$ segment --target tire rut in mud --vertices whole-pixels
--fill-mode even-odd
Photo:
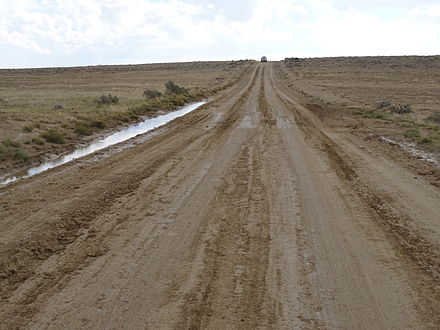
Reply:
[[[104,192],[86,200],[82,200],[74,204],[62,214],[49,227],[35,235],[30,235],[26,240],[22,240],[9,247],[2,254],[0,269],[2,269],[0,293],[4,298],[11,296],[20,284],[34,276],[37,268],[54,254],[59,254],[81,237],[81,247],[73,258],[62,260],[51,273],[44,274],[41,284],[32,289],[20,298],[20,302],[2,316],[10,322],[15,320],[12,324],[25,324],[32,316],[38,312],[38,307],[34,304],[43,293],[54,288],[61,290],[64,284],[63,279],[86,264],[92,258],[100,256],[106,253],[105,240],[105,233],[97,232],[93,225],[95,219],[112,205],[119,198],[136,190],[140,184],[154,173],[156,169],[162,165],[166,159],[172,158],[185,145],[192,141],[184,140],[174,149],[167,152],[146,167],[144,171],[129,173],[125,176],[115,178],[105,187],[101,187]]]
[[[224,328],[232,325],[242,329],[254,329],[260,326],[271,328],[275,321],[275,304],[268,296],[266,280],[270,241],[270,223],[267,191],[262,182],[262,159],[265,148],[261,130],[254,130],[244,144],[236,162],[227,174],[223,184],[219,190],[214,204],[207,216],[210,220],[210,227],[214,234],[209,235],[203,246],[205,251],[203,272],[199,275],[199,283],[185,295],[182,312],[182,318],[176,328]],[[264,118],[268,118],[267,105],[264,99],[263,87],[260,88],[258,109]]]
[[[389,205],[389,198],[374,190],[361,180],[356,171],[356,166],[350,162],[350,157],[309,118],[311,114],[304,114],[302,110],[297,109],[282,92],[276,92],[277,96],[284,105],[293,112],[298,126],[309,140],[327,155],[330,164],[336,174],[353,189],[370,211],[373,220],[384,229],[396,249],[411,263],[412,267],[422,274],[413,278],[419,292],[430,302],[418,307],[421,312],[440,323],[440,317],[437,312],[440,300],[440,256],[438,243],[430,241],[424,233],[416,226],[411,218]]]
[[[259,75],[259,68],[252,71],[252,77],[239,98],[228,112],[228,125],[223,121],[209,131],[199,130],[181,140],[177,140],[173,147],[152,160],[140,170],[127,173],[123,177],[119,176],[113,177],[105,186],[101,186],[98,193],[91,197],[88,191],[88,199],[82,199],[70,204],[68,209],[57,215],[57,219],[46,224],[44,229],[36,231],[17,242],[3,247],[0,259],[0,294],[4,299],[10,297],[21,284],[34,276],[37,268],[55,254],[60,254],[69,246],[74,244],[81,237],[81,245],[74,257],[70,256],[68,260],[60,260],[56,270],[47,274],[42,278],[38,275],[38,281],[42,283],[28,291],[13,308],[9,308],[4,317],[11,324],[25,324],[38,312],[37,299],[41,304],[41,298],[54,293],[54,289],[61,290],[66,283],[66,278],[76,270],[84,266],[94,257],[100,256],[106,253],[104,233],[95,231],[93,224],[97,217],[111,207],[117,199],[136,190],[143,181],[147,179],[168,160],[172,158],[197,139],[206,144],[206,141],[218,139],[220,133],[226,131],[240,113],[238,109],[245,102]],[[206,105],[193,114],[190,119],[186,117],[182,117],[175,120],[175,125],[179,129],[165,132],[162,137],[149,143],[150,148],[156,144],[161,144],[164,139],[173,138],[178,130],[204,126],[203,122],[209,120],[210,114],[204,111]]]

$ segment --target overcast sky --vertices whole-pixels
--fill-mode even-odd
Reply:
[[[252,0],[62,0],[0,0],[0,67],[4,68],[166,62],[180,61],[258,59],[262,55],[267,55],[270,61],[287,57],[305,57],[371,55],[423,55],[440,53],[440,0]]]

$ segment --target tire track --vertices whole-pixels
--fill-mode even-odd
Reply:
[[[417,272],[417,276],[411,275],[416,288],[425,299],[424,303],[417,306],[421,313],[432,319],[435,324],[440,324],[440,316],[437,311],[440,303],[440,262],[439,243],[430,241],[427,235],[417,226],[417,222],[401,211],[394,208],[390,202],[391,198],[374,190],[366,183],[362,181],[357,172],[359,170],[350,159],[349,155],[324,132],[320,126],[319,119],[313,117],[312,113],[307,113],[278,88],[274,86],[277,96],[287,109],[293,112],[298,126],[304,133],[307,139],[311,140],[315,146],[325,153],[332,168],[339,178],[346,182],[369,209],[373,219],[386,233],[396,249]]]
[[[36,302],[41,303],[41,298],[48,292],[54,293],[53,288],[60,290],[67,284],[66,278],[75,271],[83,267],[90,261],[90,257],[103,256],[106,252],[105,241],[111,229],[106,233],[96,232],[94,222],[100,214],[104,213],[119,199],[123,196],[132,194],[145,181],[188,146],[192,145],[197,141],[202,141],[203,146],[213,139],[218,139],[221,132],[226,132],[239,116],[238,107],[245,102],[259,74],[259,67],[251,73],[251,78],[232,107],[227,112],[226,119],[216,124],[212,130],[208,131],[199,130],[176,140],[172,147],[160,153],[148,163],[121,176],[114,176],[94,193],[88,190],[86,198],[81,198],[70,203],[68,207],[34,232],[20,240],[7,245],[1,246],[0,269],[0,295],[5,300],[12,296],[23,283],[33,281],[40,284],[36,286],[32,285],[26,294],[21,294],[20,303],[4,309],[0,315],[0,319],[9,320],[8,324],[24,324],[39,311]],[[150,148],[159,148],[168,140],[175,140],[175,136],[180,132],[184,132],[194,126],[203,127],[205,122],[212,118],[206,113],[208,106],[204,106],[191,114],[190,120],[187,115],[172,122],[177,129],[166,131],[158,138],[147,141],[146,145]],[[77,247],[79,252],[68,260],[60,261],[56,270],[42,277],[37,275],[38,280],[33,278],[38,267],[55,254],[61,254],[68,247],[78,243],[79,238],[81,246]],[[52,173],[65,170],[67,165],[36,177],[35,180],[50,177]],[[151,190],[160,185],[161,180],[166,180],[166,174],[152,185]],[[132,155],[136,154],[142,146],[126,152]],[[171,164],[169,171],[178,164]],[[22,183],[33,182],[28,179]],[[112,226],[120,225],[119,221]]]
[[[426,275],[433,279],[436,283],[440,283],[440,255],[438,245],[429,241],[423,233],[417,228],[411,225],[411,219],[406,215],[397,212],[389,206],[388,198],[381,196],[378,192],[374,192],[371,188],[361,181],[356,172],[355,166],[349,162],[349,157],[327,135],[317,128],[314,125],[301,111],[297,110],[284,98],[284,102],[289,108],[294,109],[300,128],[311,138],[319,138],[319,143],[323,148],[327,155],[336,173],[343,179],[349,182],[353,188],[375,214],[375,218],[390,234],[407,256],[415,262]]]
[[[70,328],[259,329],[380,328],[428,326],[437,322],[436,301],[432,300],[430,322],[417,319],[418,314],[411,304],[430,302],[429,284],[421,294],[411,289],[403,270],[399,273],[387,267],[402,265],[388,241],[371,219],[385,216],[374,211],[358,197],[358,170],[345,155],[346,150],[336,144],[314,118],[296,106],[275,82],[270,64],[257,64],[234,88],[204,107],[171,123],[154,137],[139,145],[96,163],[87,162],[76,167],[64,167],[16,184],[3,195],[0,205],[32,193],[41,193],[39,199],[23,201],[27,210],[19,210],[18,203],[8,210],[8,226],[15,230],[36,227],[31,235],[17,234],[7,242],[4,228],[1,260],[18,256],[12,247],[23,246],[34,254],[28,260],[23,253],[21,266],[29,271],[23,279],[17,273],[13,284],[6,278],[0,281],[6,298],[0,301],[0,328],[61,328],[68,324]],[[32,209],[43,200],[49,209],[32,214]],[[59,240],[57,249],[52,251],[52,240]]]
[[[236,162],[226,176],[224,183],[219,190],[214,203],[207,216],[211,223],[204,233],[205,240],[199,243],[205,252],[203,269],[199,277],[199,282],[185,295],[181,319],[176,328],[224,328],[232,326],[242,329],[254,329],[258,327],[271,328],[275,321],[275,304],[267,294],[267,278],[270,237],[270,224],[267,191],[261,180],[263,173],[264,138],[261,129],[254,129],[244,144]],[[266,119],[268,116],[262,82],[258,94],[258,109]]]

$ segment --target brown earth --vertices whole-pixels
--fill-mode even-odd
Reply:
[[[81,143],[96,139],[97,135],[105,134],[115,129],[162,113],[173,108],[166,108],[169,102],[161,101],[160,111],[132,111],[144,105],[146,101],[143,95],[145,89],[155,89],[164,93],[166,82],[171,81],[188,89],[193,98],[183,100],[177,96],[173,101],[181,106],[180,102],[196,100],[198,94],[208,97],[218,89],[234,82],[254,63],[250,61],[226,61],[222,62],[203,62],[127,65],[50,68],[28,69],[0,69],[0,176],[12,172],[18,168],[40,163],[49,157],[71,150]],[[101,95],[116,95],[119,99],[118,104],[100,105],[96,102]],[[49,130],[55,130],[65,141],[60,143],[45,140],[43,136]]]
[[[98,162],[91,156],[7,186],[0,188],[0,329],[171,329],[438,329],[440,325],[440,220],[440,189],[430,183],[440,175],[438,168],[409,156],[398,148],[393,149],[375,139],[366,139],[347,125],[358,119],[324,106],[290,85],[283,63],[257,64],[231,88],[223,92],[207,105],[160,128],[143,143],[117,153],[109,153]],[[419,174],[421,168],[429,174]]]
[[[440,155],[440,56],[396,56],[394,57],[355,57],[333,58],[287,59],[278,67],[286,85],[291,89],[303,95],[316,109],[317,105],[352,118],[346,120],[345,125],[353,129],[354,133],[366,137],[374,134],[395,140],[410,143],[417,143],[419,148]],[[392,111],[394,105],[404,105],[409,104],[412,109],[412,113],[404,114],[397,114]],[[408,136],[408,131],[415,133]],[[323,114],[328,115],[325,110]]]

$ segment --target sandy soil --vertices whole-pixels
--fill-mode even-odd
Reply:
[[[414,172],[420,160],[398,157],[400,151],[388,152],[374,139],[364,139],[345,126],[347,118],[310,103],[310,99],[289,86],[277,63],[256,64],[232,87],[201,108],[166,125],[141,144],[96,162],[89,157],[0,189],[0,320],[2,329],[199,329],[436,329],[440,327],[439,188],[430,184],[437,170],[424,164],[431,174],[425,177]]]

